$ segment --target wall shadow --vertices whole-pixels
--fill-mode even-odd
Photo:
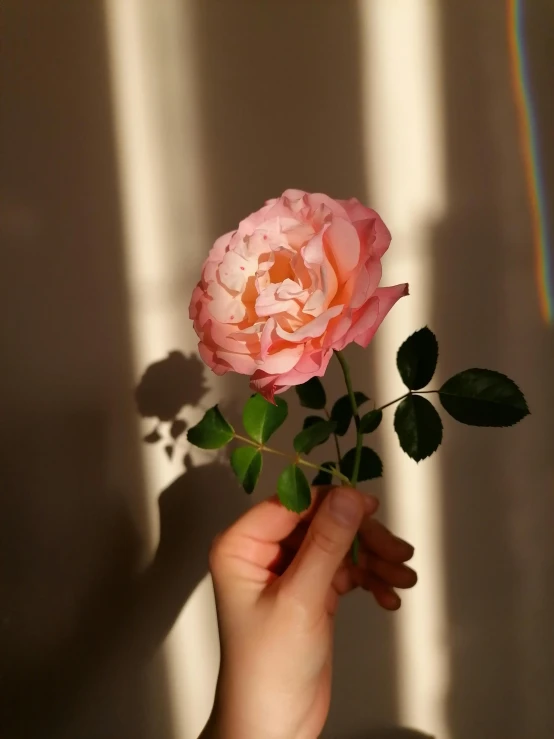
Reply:
[[[554,681],[553,593],[554,549],[549,529],[554,515],[552,440],[554,433],[552,417],[554,358],[554,332],[540,318],[533,265],[533,248],[511,85],[504,3],[441,3],[443,97],[446,134],[447,218],[434,230],[435,307],[432,322],[441,346],[440,371],[444,378],[466,367],[481,366],[507,373],[524,389],[533,415],[516,428],[505,430],[470,429],[445,421],[445,440],[441,452],[447,601],[451,666],[448,708],[452,739],[487,737],[546,739],[554,734],[554,707],[551,700]],[[552,8],[545,2],[534,4],[527,27],[527,43],[533,54],[533,82],[544,146],[545,170],[552,183],[554,151],[547,134],[553,117],[549,77],[554,60],[551,42]]]
[[[76,710],[105,656],[106,636],[117,622],[134,577],[144,544],[145,512],[132,389],[134,383],[127,317],[126,277],[123,263],[116,162],[102,3],[10,0],[2,4],[3,61],[1,67],[2,110],[0,120],[0,237],[1,241],[0,298],[2,358],[0,453],[0,552],[0,733],[3,737],[60,736],[73,712],[72,736],[81,739],[110,736],[173,738],[162,659],[152,666],[148,680],[138,668],[129,673],[125,682],[111,685],[87,717]]]

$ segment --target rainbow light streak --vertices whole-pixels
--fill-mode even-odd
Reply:
[[[546,190],[542,173],[537,121],[533,105],[533,101],[525,43],[523,0],[507,0],[509,48],[510,52],[513,86],[520,131],[520,140],[531,211],[535,259],[535,270],[541,313],[546,323],[552,323],[554,319],[554,275],[550,247],[548,218],[546,202]]]

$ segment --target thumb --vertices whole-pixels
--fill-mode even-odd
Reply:
[[[357,490],[345,487],[333,489],[323,502],[315,515],[300,549],[281,581],[281,587],[306,605],[317,610],[324,607],[332,581],[346,554],[348,553],[366,510],[364,503],[364,496]]]

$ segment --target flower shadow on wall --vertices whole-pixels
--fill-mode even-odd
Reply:
[[[178,417],[184,406],[197,406],[207,391],[204,380],[204,367],[196,356],[187,357],[179,351],[171,351],[165,359],[153,363],[147,367],[135,391],[135,398],[139,415],[146,419],[153,419],[154,425],[150,432],[143,438],[145,442],[151,444],[165,441],[164,449],[167,455],[172,458],[179,438],[187,428],[185,420]]]
[[[160,521],[159,543],[153,559],[136,584],[132,634],[126,638],[129,655],[145,657],[157,648],[169,632],[189,597],[206,574],[209,548],[214,537],[245,511],[250,502],[241,496],[226,496],[222,506],[222,490],[236,486],[229,464],[217,459],[208,464],[194,466],[191,458],[186,452],[183,457],[184,471],[160,495],[158,501]],[[135,391],[138,412],[143,418],[153,421],[153,426],[143,439],[146,443],[163,445],[166,455],[172,458],[187,447],[183,437],[188,425],[180,415],[185,406],[199,406],[208,389],[205,383],[205,368],[196,355],[186,356],[178,351],[171,351],[165,359],[153,363],[147,367]]]

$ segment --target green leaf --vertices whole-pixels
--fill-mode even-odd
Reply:
[[[336,428],[336,422],[322,420],[305,428],[294,437],[293,445],[296,452],[308,454],[313,448],[327,441]]]
[[[399,405],[396,410],[394,420],[394,427],[399,439],[400,445],[404,452],[413,459],[418,462],[428,457],[436,451],[442,441],[443,429],[440,417],[433,405],[424,397],[417,395],[409,395]]]
[[[381,460],[375,451],[365,446],[361,450],[361,456],[358,480],[360,482],[380,477],[382,476],[383,468]],[[355,448],[351,448],[341,459],[340,471],[351,480],[353,471],[355,458]]]
[[[208,410],[200,422],[188,430],[187,434],[187,438],[190,443],[198,447],[206,449],[216,449],[224,446],[234,437],[234,431],[232,427],[226,420],[221,413],[217,405]]]
[[[283,423],[287,417],[288,411],[288,406],[284,399],[277,397],[275,399],[275,404],[270,403],[261,394],[254,394],[246,403],[243,412],[243,423],[245,429],[252,439],[261,444],[265,444],[272,435]]]
[[[431,381],[436,368],[438,357],[438,343],[436,337],[430,329],[426,327],[411,335],[401,346],[397,354],[397,367],[404,383],[410,390],[417,390],[423,388]]]
[[[277,484],[278,497],[282,504],[288,509],[299,513],[308,508],[311,502],[311,493],[310,486],[306,477],[301,469],[295,464],[291,464],[285,468],[279,477]]]
[[[304,407],[312,409],[323,409],[326,404],[326,394],[320,379],[318,377],[314,377],[302,384],[294,387],[300,400],[300,404]]]
[[[337,425],[335,433],[340,436],[344,436],[348,430],[351,421],[353,416],[350,399],[348,395],[344,395],[334,403],[331,413],[331,420],[335,422]],[[369,399],[363,392],[354,392],[357,407],[369,400]]]
[[[230,461],[232,468],[247,494],[252,493],[258,481],[262,467],[262,455],[260,451],[251,446],[242,446],[234,449],[230,457]]]
[[[331,472],[324,472],[323,470],[319,470],[312,480],[312,485],[328,485],[332,483],[333,473]],[[320,466],[330,470],[336,466],[334,462],[325,462]]]
[[[304,420],[303,425],[303,429],[306,429],[315,424],[325,421],[325,419],[318,416],[307,416]]]
[[[486,369],[472,368],[459,373],[445,382],[438,392],[442,405],[449,414],[458,421],[469,425],[480,426],[507,427],[516,424],[529,414],[529,410],[524,395],[515,383],[508,377],[498,372]]]
[[[360,425],[360,431],[364,434],[373,432],[377,429],[380,424],[382,420],[382,410],[374,410],[368,412],[361,418]]]

